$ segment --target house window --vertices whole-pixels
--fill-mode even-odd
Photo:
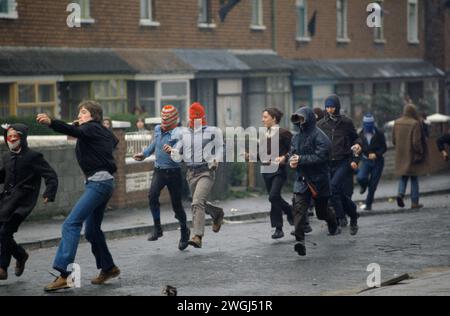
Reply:
[[[141,109],[145,113],[147,113],[147,116],[152,117],[156,116],[156,111],[155,107],[156,103],[155,94],[155,81],[138,81],[137,84],[137,100],[140,111]]]
[[[389,82],[382,82],[378,83],[374,83],[373,86],[373,94],[376,95],[390,94],[391,91]]]
[[[1,84],[0,82],[0,117],[6,117],[10,115],[10,105],[9,107],[10,101],[10,84]]]
[[[288,76],[271,76],[267,78],[267,95],[266,104],[276,107],[280,109],[285,113],[284,120],[284,124],[288,124],[289,120],[288,119],[291,115],[290,111],[292,106],[291,84]]]
[[[384,10],[382,10],[381,13],[381,26],[379,27],[374,27],[374,41],[377,43],[385,43],[384,30]],[[376,1],[382,8],[383,1],[384,0],[378,0],[380,1]]]
[[[16,90],[17,106],[16,110],[17,116],[33,116],[39,113],[47,113],[53,116],[55,115],[56,103],[56,83],[19,83]]]
[[[407,25],[408,41],[410,43],[415,43],[413,44],[419,43],[418,32],[418,0],[408,0],[408,11],[407,9],[408,19]]]
[[[154,0],[140,0],[140,25],[149,26],[159,26],[160,24],[161,23],[155,21],[155,11],[154,4],[155,6]]]
[[[126,84],[124,80],[106,80],[104,81],[96,81],[92,82],[93,98],[100,103],[103,109],[105,115],[110,115],[118,113],[127,113],[127,99]]]
[[[175,106],[178,110],[180,119],[182,123],[186,123],[188,114],[187,110],[189,97],[189,81],[182,80],[184,81],[162,81],[158,82],[158,91],[159,101],[158,103],[159,107],[160,108],[156,109],[157,114],[163,106],[169,104]]]
[[[5,18],[18,19],[17,4],[16,0],[0,0],[0,18]]]
[[[347,0],[337,0],[336,4],[337,8],[337,41],[340,42],[348,42],[349,40],[347,33]]]
[[[263,113],[262,112],[266,106],[266,78],[252,78],[248,79],[248,103],[246,115],[246,120],[247,126],[260,126],[261,122],[259,113]]]
[[[90,9],[90,0],[72,0],[73,2],[79,4],[81,9],[81,23],[94,23],[95,21],[95,20],[91,18]]]
[[[308,23],[307,18],[308,18],[307,7],[307,0],[297,0],[296,2],[297,18],[297,34],[296,36],[298,41],[309,41],[310,39],[308,33],[308,26],[307,28]]]
[[[251,5],[252,3],[252,23],[251,28],[255,30],[263,30],[266,28],[263,24],[263,5],[262,0],[252,0]]]
[[[212,15],[211,0],[198,0],[199,11],[198,22],[198,26],[201,28],[213,28],[217,26],[213,23]]]
[[[295,111],[299,108],[305,106],[312,107],[312,86],[310,85],[304,85],[300,86],[296,86],[294,89],[294,111]]]

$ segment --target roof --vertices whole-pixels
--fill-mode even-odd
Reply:
[[[197,71],[202,72],[215,72],[219,71],[224,72],[238,72],[250,70],[250,67],[243,62],[238,58],[227,50],[213,49],[175,49],[174,52],[177,57]]]
[[[281,72],[286,71],[292,71],[294,68],[289,61],[286,60],[274,53],[252,53],[251,51],[248,53],[235,53],[235,56],[248,66],[251,70],[256,71]]]
[[[63,75],[86,74],[134,74],[136,71],[116,54],[112,49],[72,48],[52,48],[24,47],[0,47],[0,75],[9,76],[40,75]]]
[[[192,73],[194,69],[175,55],[171,50],[165,49],[115,49],[115,51],[118,55],[121,58],[138,73],[143,74],[167,74]]]
[[[295,68],[294,73],[294,81],[329,80],[341,80],[378,79],[411,78],[436,77],[440,77],[444,75],[442,71],[435,67],[430,63],[422,60],[412,59],[355,59],[353,60],[345,59],[343,60],[297,60],[291,61],[291,65]]]

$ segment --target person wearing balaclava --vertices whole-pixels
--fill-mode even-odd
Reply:
[[[363,128],[359,134],[362,144],[362,158],[360,167],[357,176],[357,180],[361,188],[360,193],[363,195],[368,188],[368,193],[364,205],[360,206],[362,210],[372,210],[372,206],[376,189],[384,168],[384,154],[387,150],[386,140],[383,132],[378,129],[375,125],[375,119],[372,114],[368,113],[363,118]]]
[[[353,122],[344,115],[340,113],[341,105],[338,95],[331,95],[325,101],[326,114],[323,119],[318,122],[318,127],[328,136],[332,143],[331,158],[331,188],[332,192],[331,205],[334,209],[339,223],[341,227],[347,226],[346,213],[350,218],[350,235],[356,235],[358,230],[357,222],[359,217],[356,204],[350,199],[353,192],[353,171],[358,168],[357,164],[353,159],[353,154],[360,154],[361,150],[361,144]]]
[[[181,236],[178,246],[179,250],[185,250],[188,246],[188,241],[190,237],[190,231],[187,225],[186,213],[182,204],[182,189],[183,181],[180,163],[173,161],[168,153],[164,151],[164,145],[174,145],[180,138],[181,129],[178,127],[179,121],[179,117],[178,110],[172,105],[165,105],[161,111],[161,125],[155,126],[153,142],[141,153],[136,154],[132,157],[137,161],[141,161],[155,153],[156,158],[153,176],[149,194],[149,204],[154,223],[154,230],[148,238],[149,241],[154,241],[163,236],[163,232],[160,217],[160,204],[159,199],[161,191],[167,186],[170,196],[175,216],[179,221]]]
[[[291,149],[287,158],[291,168],[296,170],[295,180],[293,189],[294,193],[293,200],[293,211],[295,230],[295,237],[297,242],[293,249],[301,256],[306,255],[305,236],[304,228],[309,206],[313,199],[318,218],[327,222],[329,234],[336,235],[340,233],[340,229],[337,224],[336,216],[332,208],[328,207],[329,199],[331,195],[330,189],[329,170],[329,159],[331,151],[331,143],[329,139],[322,130],[316,127],[316,119],[313,111],[307,107],[302,107],[291,116],[291,122],[298,128],[298,133],[292,138]]]
[[[14,236],[21,224],[32,211],[38,202],[41,184],[41,178],[45,180],[46,189],[42,196],[43,203],[53,202],[57,193],[58,183],[58,179],[57,174],[44,158],[42,154],[29,148],[27,141],[28,129],[26,125],[17,123],[19,124],[3,125],[5,142],[9,150],[3,157],[3,163],[0,172],[0,183],[4,184],[3,192],[0,195],[0,280],[6,280],[8,277],[8,270],[12,257],[16,258],[15,275],[19,278],[24,272],[26,263],[29,257],[28,253],[14,240]]]
[[[205,227],[205,214],[209,214],[213,220],[212,231],[218,233],[223,222],[224,214],[223,209],[214,205],[207,201],[208,196],[214,184],[215,178],[215,174],[218,162],[224,160],[220,157],[223,153],[223,138],[217,138],[217,128],[212,126],[207,126],[206,113],[202,104],[195,102],[189,107],[189,128],[184,128],[182,134],[182,141],[178,142],[175,146],[165,145],[165,151],[171,155],[172,159],[177,161],[182,159],[185,163],[187,170],[186,178],[192,195],[192,202],[191,206],[193,217],[192,221],[193,225],[192,230],[193,235],[188,244],[196,248],[202,248],[202,243]],[[210,153],[210,156],[206,155],[205,147],[210,145],[213,143],[218,152]]]

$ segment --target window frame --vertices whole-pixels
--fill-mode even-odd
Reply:
[[[105,109],[102,104],[104,102],[121,102],[121,101],[125,103],[124,108],[120,113],[127,113],[128,95],[127,83],[125,79],[112,79],[104,80],[95,80],[90,82],[91,95],[91,99],[92,99],[98,102],[102,105],[103,109]],[[108,92],[106,96],[97,96],[94,85],[101,82],[105,83],[106,81],[108,84]],[[109,84],[114,80],[117,84],[117,92],[114,96],[110,93],[110,89],[111,85]],[[123,82],[123,97],[120,93],[119,82]],[[104,113],[107,115],[112,115],[117,113]]]
[[[264,24],[264,18],[263,1],[261,0],[251,0],[251,24],[250,26],[251,30],[266,30],[266,26]],[[257,15],[257,20],[259,21],[255,21],[255,10],[258,10]]]
[[[91,24],[95,23],[95,20],[92,18],[91,13],[91,4],[90,0],[72,0],[73,2],[78,4],[79,6],[80,4],[81,12],[80,23],[85,24]]]
[[[407,39],[409,44],[420,44],[419,35],[419,1],[417,0],[408,0],[407,3]],[[411,34],[411,23],[410,16],[411,10],[410,6],[411,4],[415,4],[414,17],[415,28],[413,34]]]
[[[57,83],[53,81],[42,81],[24,82],[20,81],[13,84],[14,94],[14,100],[15,98],[14,107],[12,113],[15,115],[17,115],[19,109],[27,108],[28,109],[40,107],[52,107],[52,111],[51,115],[54,116],[56,115],[56,112],[58,100]],[[51,85],[53,88],[53,100],[48,102],[39,102],[39,87],[44,85]],[[27,86],[33,86],[34,92],[34,102],[20,102],[20,85]]]
[[[17,0],[6,0],[7,6],[7,12],[0,12],[0,19],[18,19]]]
[[[163,105],[164,107],[163,101],[166,100],[182,101],[185,100],[185,117],[180,117],[181,122],[185,119],[187,123],[189,117],[189,113],[188,108],[190,100],[190,80],[175,79],[173,80],[157,80],[155,87],[156,88],[155,95],[156,102],[155,103],[155,113],[159,113]],[[184,83],[186,88],[186,95],[182,97],[178,96],[168,96],[162,94],[162,86],[168,83]]]
[[[139,24],[142,26],[160,26],[160,22],[156,21],[155,16],[155,8],[154,10],[155,5],[154,0],[140,0],[141,8],[140,15],[140,19]],[[148,11],[145,18],[142,17],[142,4],[141,4],[143,1],[147,2]]]
[[[203,29],[209,29],[216,28],[216,24],[214,22],[212,14],[212,5],[211,0],[198,0],[198,17],[197,22],[198,28]],[[205,12],[203,11],[206,10],[206,15],[207,16],[202,16]],[[206,4],[206,8],[205,10],[205,6]]]
[[[337,33],[336,35],[336,39],[338,43],[346,43],[350,42],[350,39],[348,35],[348,0],[336,0],[336,29]],[[340,12],[342,12],[342,19],[341,23],[339,23]],[[339,3],[343,4],[341,10],[339,10]],[[338,31],[342,28],[342,32]]]
[[[374,27],[374,42],[377,44],[385,44],[386,42],[385,34],[384,21],[384,13],[383,4],[384,0],[377,0],[376,3],[380,5],[382,9],[381,14],[381,27]]]
[[[296,40],[300,42],[307,42],[311,41],[311,38],[308,33],[308,5],[307,0],[296,0],[296,13],[297,19]],[[299,34],[300,18],[300,8],[302,8],[303,6],[304,22],[304,34]]]

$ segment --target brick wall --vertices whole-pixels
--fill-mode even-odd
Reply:
[[[199,29],[197,25],[198,11],[197,0],[155,0],[155,19],[162,24],[158,27],[139,26],[139,1],[91,0],[91,17],[96,20],[94,24],[83,24],[81,28],[70,29],[65,25],[68,14],[65,10],[69,0],[60,1],[40,0],[18,0],[19,19],[15,20],[0,19],[0,45],[27,46],[111,47],[146,48],[223,48],[246,49],[272,49],[272,0],[264,0],[264,24],[267,30],[255,31],[250,29],[251,19],[251,1],[247,0],[242,1],[230,12],[225,23],[221,23],[218,14],[220,1],[211,1],[214,21],[218,27],[211,29]],[[301,44],[295,40],[296,26],[296,17],[295,0],[276,0],[277,40],[277,49],[282,56],[292,58],[424,58],[424,0],[420,0],[420,45],[412,45],[407,42],[406,8],[407,0],[384,1],[385,9],[389,12],[385,18],[385,31],[387,43],[383,45],[373,43],[373,30],[366,26],[366,6],[369,1],[359,0],[349,0],[348,23],[348,32],[351,42],[347,44],[336,44],[336,6],[333,0],[320,0],[308,1],[309,18],[316,9],[318,13],[316,34],[309,43]]]
[[[126,1],[116,0],[91,0],[91,17],[96,20],[94,24],[82,24],[81,28],[70,29],[66,25],[67,12],[66,7],[70,1],[66,0],[53,1],[47,0],[18,0],[19,19],[15,20],[0,19],[0,27],[2,35],[0,39],[0,45],[93,47],[180,48],[228,48],[267,49],[271,47],[271,20],[270,1],[264,0],[264,23],[267,27],[266,31],[250,31],[251,13],[250,1],[242,1],[228,16],[225,23],[221,23],[218,15],[219,7],[219,1],[211,1],[214,21],[218,27],[211,29],[203,30],[198,28],[197,22],[198,16],[198,0],[155,0],[155,20],[162,24],[158,27],[139,26],[140,12],[139,0]]]
[[[277,25],[277,49],[281,55],[288,58],[307,59],[366,58],[424,58],[424,8],[423,1],[419,1],[419,12],[420,20],[419,35],[420,45],[412,45],[407,42],[407,0],[384,1],[383,6],[387,13],[384,19],[386,44],[374,44],[373,28],[367,27],[366,22],[367,15],[366,6],[371,1],[348,0],[348,36],[351,41],[346,44],[338,44],[336,40],[336,1],[308,1],[308,10],[309,20],[313,15],[314,10],[317,10],[316,34],[309,43],[300,43],[296,41],[296,14],[295,1],[287,0],[278,0]]]

